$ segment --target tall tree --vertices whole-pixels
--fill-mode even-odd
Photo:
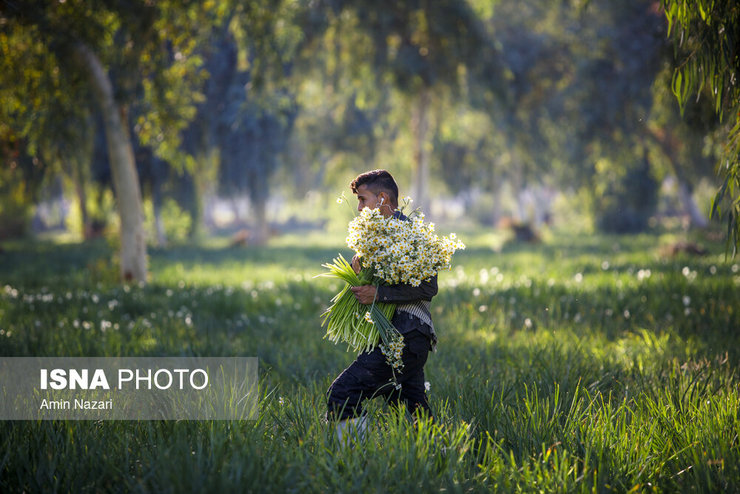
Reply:
[[[631,0],[619,3],[595,0],[582,9],[575,8],[568,2],[549,2],[545,0],[532,0],[527,2],[503,1],[497,4],[490,21],[497,39],[501,43],[504,62],[510,75],[510,103],[491,115],[500,132],[505,134],[512,165],[505,171],[516,189],[552,176],[562,188],[582,190],[596,218],[616,206],[640,215],[648,214],[650,209],[637,189],[623,185],[602,183],[609,180],[637,183],[629,175],[649,177],[645,170],[646,144],[642,138],[650,111],[652,82],[661,64],[663,38],[661,17],[649,0]],[[635,219],[630,224],[637,226],[647,224],[647,218]],[[596,191],[610,194],[610,199],[602,202]],[[607,215],[612,218],[621,218],[616,210]],[[607,229],[611,221],[599,221]]]
[[[200,203],[208,188],[226,195],[249,195],[256,229],[252,240],[261,243],[267,240],[268,233],[266,204],[270,193],[270,179],[280,164],[280,156],[286,148],[297,109],[292,89],[293,69],[298,57],[298,48],[301,38],[296,16],[303,12],[295,2],[262,1],[224,3],[226,15],[221,23],[213,26],[210,43],[201,50],[209,76],[203,87],[204,101],[197,106],[197,116],[185,130],[184,149],[193,159],[188,171],[199,176],[196,203]]]
[[[732,245],[733,256],[740,245],[740,84],[738,80],[740,68],[740,5],[734,0],[662,0],[670,35],[674,42],[679,62],[674,72],[671,86],[682,110],[692,98],[709,98],[713,103],[720,121],[726,122],[726,143],[717,169],[724,180],[713,201],[712,213],[722,215],[723,201],[727,201],[728,246]]]
[[[0,86],[5,93],[12,93],[25,85],[49,86],[60,73],[68,80],[86,80],[103,118],[121,226],[121,275],[124,280],[146,281],[147,275],[146,249],[140,187],[135,164],[128,120],[133,97],[142,93],[147,109],[141,113],[136,125],[140,138],[147,144],[156,143],[157,151],[168,157],[174,156],[179,130],[192,115],[193,98],[198,96],[189,86],[197,76],[198,58],[189,58],[197,41],[197,26],[208,18],[203,7],[185,2],[120,2],[111,0],[90,6],[83,2],[4,2],[2,12],[2,30],[21,29],[33,34],[48,61],[44,71],[22,73],[23,80]],[[34,116],[22,105],[10,110],[8,116],[21,134],[37,141],[41,135],[31,122]],[[71,108],[84,108],[88,102],[77,93],[64,100]],[[66,125],[64,113],[49,116],[59,126]],[[54,96],[48,93],[39,95],[46,104]],[[28,47],[22,43],[16,43],[13,49],[24,51]]]
[[[435,103],[446,90],[458,91],[463,86],[468,86],[486,95],[481,98],[490,100],[503,95],[503,69],[493,40],[478,17],[467,2],[459,0],[420,0],[409,2],[396,2],[391,0],[369,3],[356,0],[327,2],[336,14],[335,18],[343,22],[345,12],[356,16],[358,28],[367,32],[371,39],[373,51],[367,62],[371,64],[379,80],[390,78],[396,87],[405,94],[410,107],[409,122],[413,138],[413,188],[417,204],[426,207],[429,179]],[[359,50],[364,51],[368,48],[362,45]]]
[[[646,135],[653,144],[652,148],[657,159],[663,158],[665,173],[672,175],[676,180],[678,199],[684,214],[689,220],[689,226],[703,228],[709,225],[708,219],[693,197],[694,185],[702,179],[716,181],[716,176],[712,171],[711,163],[718,156],[713,146],[707,146],[707,137],[715,133],[718,126],[714,113],[713,105],[707,97],[687,102],[682,117],[673,95],[668,89],[675,66],[675,60],[672,53],[666,57],[665,66],[653,83],[654,98]]]
[[[124,280],[146,281],[147,276],[146,239],[143,224],[143,212],[139,179],[134,160],[133,148],[126,118],[126,109],[119,106],[115,99],[113,85],[111,80],[97,55],[85,43],[79,42],[73,46],[81,63],[87,71],[103,117],[106,138],[114,185],[117,195],[117,201],[120,220],[120,228],[121,252],[120,256],[121,274]]]

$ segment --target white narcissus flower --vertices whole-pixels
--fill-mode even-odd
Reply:
[[[389,283],[407,283],[418,286],[421,282],[434,276],[438,271],[450,269],[452,256],[456,250],[464,249],[464,244],[458,240],[454,233],[447,237],[440,238],[434,233],[435,227],[433,223],[425,223],[423,213],[416,214],[410,222],[391,217],[386,218],[376,209],[365,208],[350,224],[347,245],[366,261],[366,265],[375,266],[375,276]]]

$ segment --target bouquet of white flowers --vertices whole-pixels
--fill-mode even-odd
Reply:
[[[423,213],[413,212],[405,220],[399,215],[384,217],[378,209],[365,208],[349,223],[349,234],[346,240],[348,247],[355,251],[362,263],[362,269],[358,275],[341,255],[331,264],[323,264],[329,271],[323,275],[341,279],[348,284],[332,299],[332,305],[324,312],[322,325],[327,324],[326,338],[337,343],[341,341],[348,343],[348,350],[361,351],[371,351],[379,344],[390,365],[399,371],[402,367],[401,356],[404,340],[390,322],[396,305],[374,302],[369,307],[359,303],[350,289],[351,286],[393,284],[403,283],[417,286],[422,282],[451,267],[451,258],[456,250],[465,248],[464,244],[452,233],[448,238],[436,236],[433,223],[425,223]]]
[[[448,238],[436,236],[434,223],[425,223],[423,212],[413,213],[405,220],[398,217],[384,217],[378,209],[366,208],[349,223],[349,234],[346,240],[348,247],[355,251],[358,256],[362,258],[363,265],[374,269],[374,276],[390,284],[406,283],[416,287],[424,280],[431,278],[440,271],[450,269],[452,256],[456,250],[466,248],[453,232]]]

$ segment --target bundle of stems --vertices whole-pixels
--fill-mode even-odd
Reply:
[[[358,275],[354,270],[341,254],[330,263],[321,265],[329,270],[321,275],[337,278],[346,282],[345,286],[332,300],[332,304],[322,315],[322,325],[327,324],[327,332],[325,337],[336,343],[342,341],[348,344],[350,350],[362,352],[368,352],[373,350],[380,340],[385,345],[389,345],[396,335],[397,331],[390,322],[395,310],[395,305],[374,302],[370,305],[361,304],[351,291],[351,287],[373,284],[377,285],[371,269],[362,269]]]

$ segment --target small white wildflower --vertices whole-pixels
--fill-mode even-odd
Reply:
[[[486,284],[487,283],[489,278],[489,274],[488,270],[484,269],[481,269],[479,275],[480,275],[480,279],[482,284]]]
[[[640,269],[637,274],[638,281],[642,281],[648,278],[650,278],[651,274],[651,270],[649,269]]]

